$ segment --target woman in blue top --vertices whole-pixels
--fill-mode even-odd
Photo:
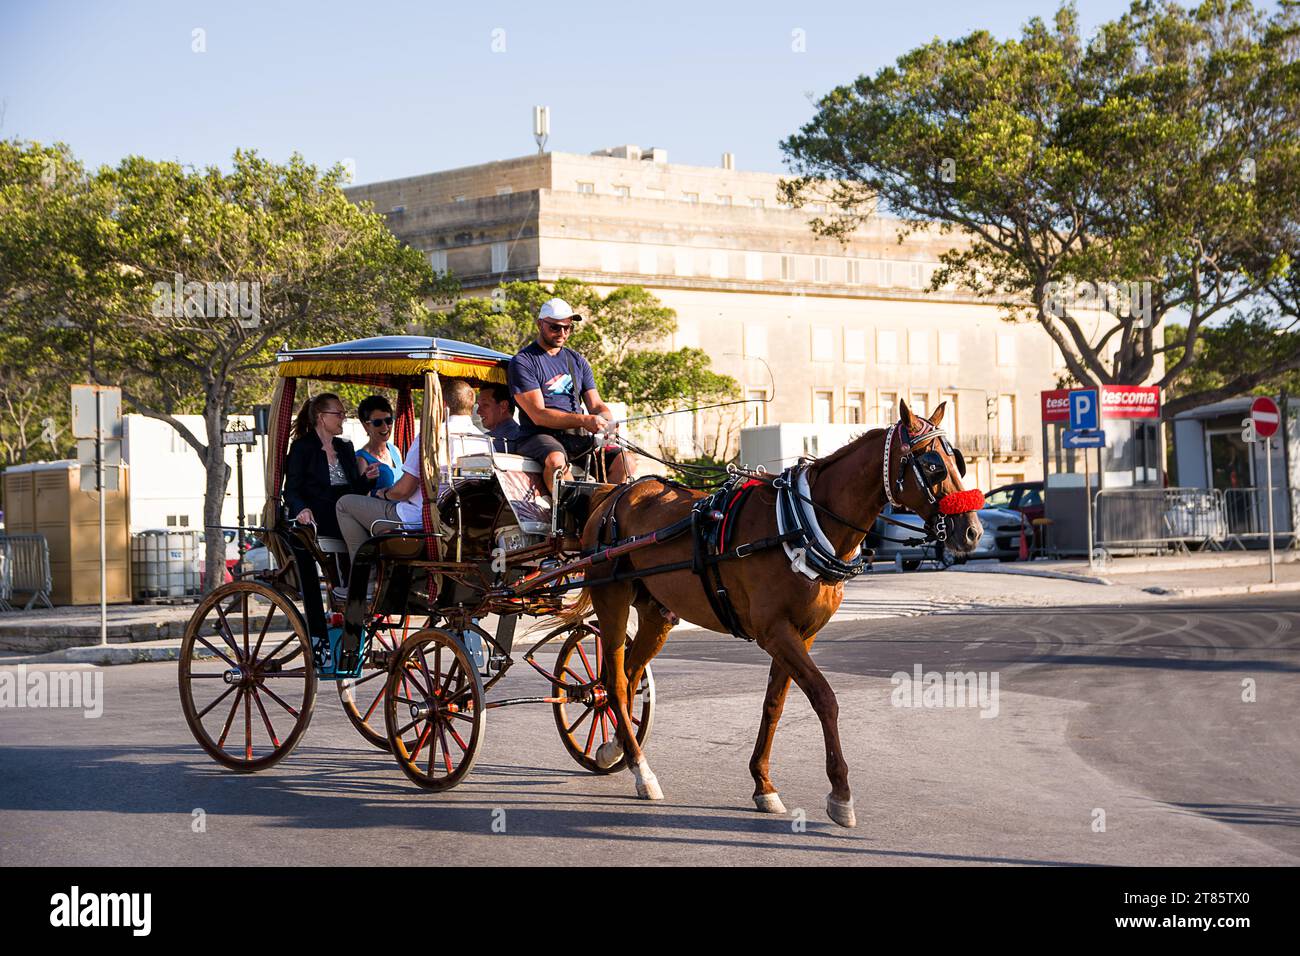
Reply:
[[[402,456],[395,444],[390,441],[394,425],[394,417],[390,403],[383,396],[373,395],[363,400],[358,407],[358,416],[365,428],[368,438],[366,445],[357,452],[358,468],[363,471],[370,464],[379,464],[379,470],[374,490],[378,491],[392,486],[400,476],[402,467]]]

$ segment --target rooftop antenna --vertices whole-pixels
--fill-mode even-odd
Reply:
[[[533,131],[539,154],[544,153],[549,134],[549,106],[533,106]]]

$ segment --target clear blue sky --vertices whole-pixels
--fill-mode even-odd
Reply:
[[[532,153],[531,106],[551,106],[551,150],[583,153],[620,142],[665,147],[672,162],[716,165],[723,150],[734,152],[740,169],[782,171],[779,143],[812,115],[809,97],[876,69],[936,35],[950,39],[980,28],[1009,37],[1035,14],[1049,20],[1056,8],[1054,0],[928,0],[800,4],[788,2],[519,3],[273,2],[0,2],[0,137],[65,142],[89,165],[113,163],[129,153],[197,165],[226,164],[235,147],[253,148],[278,161],[296,151],[321,166],[351,158],[359,184]],[[1128,0],[1078,0],[1085,32],[1123,12]],[[792,30],[805,30],[806,53],[792,52]],[[194,29],[205,30],[206,53],[192,52]]]

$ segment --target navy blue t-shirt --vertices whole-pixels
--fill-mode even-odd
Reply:
[[[583,413],[581,397],[585,391],[596,387],[591,367],[585,358],[574,350],[564,347],[552,357],[534,341],[511,359],[508,372],[509,385],[512,396],[540,389],[545,407],[559,411]],[[535,424],[520,405],[520,426],[525,435],[556,431]]]

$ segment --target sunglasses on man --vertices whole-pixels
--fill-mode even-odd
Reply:
[[[553,332],[570,334],[573,330],[573,323],[561,324],[549,321],[545,321],[544,325]]]

